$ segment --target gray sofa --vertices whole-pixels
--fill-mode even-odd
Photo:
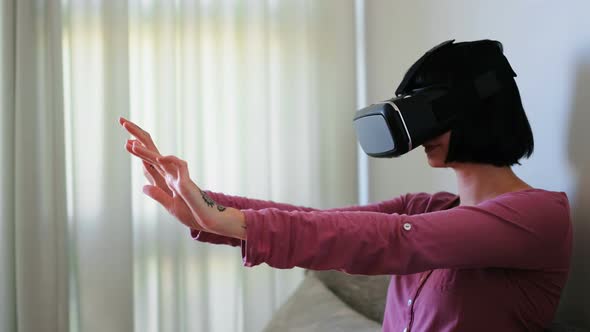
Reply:
[[[389,276],[364,276],[350,275],[335,271],[307,271],[303,282],[294,293],[277,312],[266,327],[264,332],[302,332],[341,331],[376,332],[381,331],[381,325],[389,280]],[[588,332],[587,330],[581,329],[563,324],[556,323],[547,331],[554,332]]]

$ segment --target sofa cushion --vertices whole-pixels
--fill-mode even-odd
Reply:
[[[313,275],[308,273],[302,283],[288,300],[280,307],[264,330],[266,332],[281,332],[290,331],[294,332],[299,331],[303,332],[336,331],[346,332],[344,331],[376,332],[381,331],[381,325],[367,318],[350,308],[329,290],[328,290],[324,284]]]
[[[375,322],[382,323],[383,319],[388,287],[391,277],[386,275],[371,276],[357,275],[352,275],[337,271],[331,270],[326,271],[308,271],[309,274],[313,274],[319,279],[337,296],[344,302],[352,308]]]

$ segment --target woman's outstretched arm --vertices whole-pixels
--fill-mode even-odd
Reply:
[[[277,268],[299,267],[318,270],[335,269],[354,274],[407,274],[442,268],[484,268],[489,267],[531,269],[566,269],[571,249],[571,227],[567,197],[554,193],[539,191],[508,193],[474,206],[460,206],[453,209],[412,215],[388,214],[360,211],[284,211],[276,209],[242,210],[227,208],[216,203],[191,180],[185,162],[175,157],[153,157],[166,173],[165,179],[171,190],[185,201],[197,223],[203,230],[239,240],[245,265],[252,266],[264,263]]]
[[[273,267],[280,268],[300,267],[319,270],[335,269],[354,274],[408,274],[440,268],[485,268],[489,267],[531,269],[567,269],[571,243],[571,228],[567,198],[555,193],[527,192],[506,194],[475,206],[461,206],[448,210],[412,215],[385,214],[369,212],[339,212],[321,213],[292,211],[288,212],[273,209],[259,210],[244,210],[247,232],[242,251],[245,266],[254,266],[264,262]]]
[[[184,201],[177,196],[175,197],[167,185],[163,177],[163,171],[158,165],[146,161],[145,151],[153,154],[152,158],[161,156],[149,133],[134,123],[124,118],[120,118],[119,122],[127,132],[137,139],[127,141],[125,146],[127,151],[142,160],[144,173],[150,184],[144,187],[144,193],[157,201],[173,215],[190,228],[190,232],[193,239],[208,243],[238,246],[242,243],[237,239],[207,232],[200,228],[190,213]],[[237,196],[226,195],[206,190],[205,194],[222,206],[231,207],[238,209],[252,209],[257,210],[273,208],[285,211],[321,211],[318,209],[275,202],[268,200],[254,199]],[[370,211],[384,213],[406,213],[405,206],[405,196],[400,196],[389,200],[362,206],[350,206],[328,209],[322,211]]]
[[[327,209],[323,210],[264,200],[247,198],[238,196],[234,196],[208,191],[204,192],[215,202],[223,206],[235,208],[242,210],[262,210],[271,208],[287,212],[299,211],[300,212],[325,212],[348,211],[361,211],[391,214],[396,213],[400,214],[409,213],[406,208],[406,202],[411,195],[402,195],[389,200],[382,201],[377,203],[359,206],[350,206]],[[191,228],[190,233],[192,238],[201,242],[216,244],[224,244],[234,246],[238,246],[242,245],[241,241],[233,238],[211,233],[201,230]]]
[[[504,194],[475,206],[460,206],[452,209],[412,215],[388,214],[360,211],[284,211],[276,209],[240,210],[219,206],[199,189],[189,177],[186,162],[171,156],[157,159],[165,171],[168,185],[183,198],[201,227],[207,231],[241,240],[244,265],[253,266],[264,262],[273,267],[282,268],[298,267],[321,270],[334,269],[354,274],[408,274],[440,268],[489,268],[546,269],[568,269],[572,233],[567,197],[563,194],[534,190]]]

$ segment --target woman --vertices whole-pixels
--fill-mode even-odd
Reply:
[[[510,167],[533,152],[533,136],[510,68],[497,41],[477,41],[454,44],[436,51],[405,81],[410,90],[433,86],[453,87],[473,78],[474,72],[486,72],[495,63],[505,63],[511,75],[499,75],[502,85],[500,90],[463,113],[449,127],[447,131],[423,144],[430,167],[452,167],[458,180],[458,195],[443,192],[409,194],[371,205],[320,210],[203,191],[191,180],[185,162],[173,156],[162,157],[147,132],[125,119],[119,120],[125,129],[137,139],[127,141],[126,150],[142,159],[150,185],[144,187],[144,192],[157,201],[191,230],[192,237],[203,242],[241,246],[244,266],[253,266],[264,262],[276,268],[300,267],[319,270],[334,269],[353,274],[392,274],[383,326],[383,331],[541,331],[552,322],[569,271],[572,241],[568,199],[564,193],[533,188],[515,175]]]

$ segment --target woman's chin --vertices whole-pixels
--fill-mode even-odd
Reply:
[[[435,168],[441,168],[445,167],[444,164],[436,162],[437,163],[429,161],[429,163],[430,167]]]
[[[431,167],[436,168],[440,168],[447,167],[447,166],[444,160],[435,156],[427,156],[428,162]]]

